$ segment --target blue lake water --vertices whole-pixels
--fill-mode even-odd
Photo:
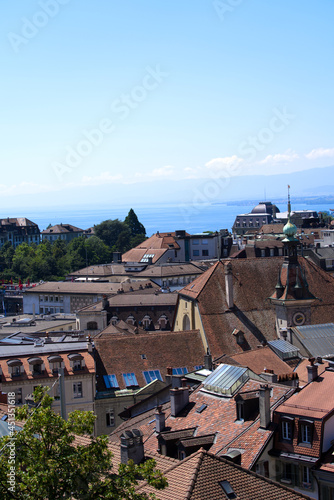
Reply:
[[[168,232],[183,229],[192,234],[205,231],[213,231],[226,228],[231,231],[236,215],[250,212],[254,206],[254,202],[250,205],[230,205],[210,204],[188,205],[142,205],[110,206],[92,208],[82,207],[62,207],[44,210],[30,208],[26,210],[20,209],[20,212],[10,211],[9,217],[26,217],[39,225],[41,231],[51,224],[67,223],[83,229],[86,229],[107,219],[117,219],[124,220],[130,208],[134,209],[140,221],[145,226],[148,237],[157,231]],[[295,210],[309,209],[319,211],[330,211],[326,205],[308,205],[296,204],[291,207]],[[276,204],[281,211],[286,211],[286,204]],[[4,218],[8,214],[0,216]]]

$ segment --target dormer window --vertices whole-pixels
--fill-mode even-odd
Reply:
[[[285,417],[281,417],[281,439],[285,441],[292,441],[293,435],[293,429],[294,419],[291,417],[283,416]]]
[[[309,420],[299,419],[299,443],[297,444],[306,445],[311,445],[312,441],[313,429],[313,421]]]
[[[32,375],[34,376],[43,374],[44,370],[44,365],[43,360],[39,357],[36,357],[28,359],[28,361]]]
[[[63,358],[60,356],[58,355],[48,356],[48,360],[50,368],[52,371],[53,375],[58,375],[59,371],[59,370],[62,366]]]
[[[7,360],[7,364],[9,368],[9,372],[10,372],[12,378],[15,377],[21,376],[22,374],[22,361],[18,359]]]
[[[70,361],[70,365],[73,371],[78,371],[83,369],[85,365],[83,356],[79,353],[68,354],[68,358]]]

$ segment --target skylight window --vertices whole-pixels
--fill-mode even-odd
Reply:
[[[228,499],[233,499],[237,498],[237,496],[234,491],[231,485],[227,480],[222,480],[224,481],[220,481],[219,483],[222,488]]]
[[[178,368],[173,368],[172,373],[174,375],[183,375],[187,373],[188,373],[188,371],[186,367],[180,367]]]
[[[107,388],[107,389],[114,388],[119,388],[119,385],[117,381],[116,375],[112,374],[110,375],[105,375],[103,376],[105,384]]]
[[[134,386],[138,386],[138,383],[135,375],[132,371],[132,373],[123,373],[123,378],[126,386],[129,387]]]
[[[204,389],[218,394],[222,394],[228,396],[232,396],[239,387],[249,379],[248,370],[249,369],[241,367],[224,364],[221,364],[208,376],[203,384]]]
[[[144,377],[147,384],[155,380],[159,380],[162,381],[162,379],[161,374],[159,370],[149,370],[143,372]]]
[[[202,404],[198,409],[197,407],[196,413],[202,413],[207,407],[207,405],[206,404]]]

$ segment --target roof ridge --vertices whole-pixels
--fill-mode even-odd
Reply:
[[[198,457],[197,464],[194,469],[194,471],[191,477],[190,482],[188,489],[188,490],[185,496],[185,500],[190,500],[193,491],[196,483],[196,480],[200,471],[200,468],[203,462],[204,457],[205,455],[204,451],[205,452],[204,448],[201,447],[197,452],[199,456]],[[189,456],[192,457],[192,455]],[[195,457],[195,452],[194,455]]]

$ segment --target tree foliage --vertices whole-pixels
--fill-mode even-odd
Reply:
[[[89,444],[81,445],[76,442],[76,436],[90,435],[93,431],[95,417],[92,412],[75,411],[69,414],[67,422],[52,410],[51,406],[53,398],[46,394],[46,389],[39,386],[34,393],[34,400],[40,404],[32,410],[26,405],[16,410],[15,419],[25,422],[22,430],[0,439],[0,499],[41,500],[75,499],[86,500],[108,499],[141,500],[154,497],[136,493],[135,488],[138,484],[138,480],[143,479],[156,488],[161,489],[167,485],[166,481],[160,472],[154,469],[155,463],[151,460],[136,466],[130,460],[128,464],[120,464],[118,472],[113,470],[111,453],[107,446],[108,436],[90,437]],[[15,479],[12,484],[8,482],[10,467],[14,467]],[[15,467],[11,462],[13,455],[10,451],[13,441],[15,445]]]
[[[23,243],[15,248],[7,241],[0,249],[0,279],[9,280],[13,277],[13,280],[48,281],[63,279],[68,274],[89,265],[105,264],[112,261],[112,253],[118,251],[123,253],[141,243],[145,238],[145,229],[138,219],[132,208],[124,222],[117,219],[104,221],[95,226],[95,235],[88,238],[84,236],[72,239],[69,243],[59,239],[52,242],[45,240],[38,245]]]

